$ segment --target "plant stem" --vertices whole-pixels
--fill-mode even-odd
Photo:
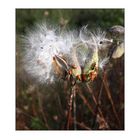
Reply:
[[[106,129],[109,129],[109,125],[108,125],[107,121],[106,121],[101,109],[102,108],[100,108],[95,96],[92,91],[92,90],[88,84],[88,82],[86,85],[89,91],[89,93],[90,93],[95,104],[99,113],[102,118],[104,125]],[[96,115],[98,114],[97,112]]]
[[[116,110],[115,107],[111,94],[109,88],[108,84],[107,77],[106,73],[104,73],[103,83],[106,91],[107,96],[111,104],[113,111],[114,114],[119,126],[121,126],[121,124]]]
[[[73,111],[74,125],[74,130],[77,130],[77,126],[76,121],[77,120],[76,117],[76,85],[74,85],[73,90]]]
[[[72,102],[73,104],[73,108],[74,122],[74,130],[78,129],[77,128],[76,123],[76,97],[75,99],[76,95],[76,85],[72,85],[74,86],[71,86],[71,90],[70,97],[68,105],[69,105],[68,115],[67,124],[67,130],[69,130],[72,123],[72,113],[71,115],[72,109]]]

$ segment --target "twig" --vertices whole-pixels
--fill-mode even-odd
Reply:
[[[76,116],[76,84],[73,88],[73,110],[74,124],[74,130],[77,130],[76,119],[77,121]]]
[[[85,129],[86,130],[91,130],[91,128],[87,126],[82,122],[80,122],[76,121],[75,123],[80,126],[80,127]]]
[[[49,130],[50,128],[48,124],[48,122],[46,118],[45,114],[43,110],[42,104],[41,95],[39,91],[38,92],[38,88],[37,91],[38,100],[40,111],[45,122],[45,125]]]
[[[108,130],[109,126],[106,120],[105,119],[101,109],[99,106],[97,101],[93,93],[91,88],[89,87],[88,82],[86,85],[89,91],[89,92],[92,96],[92,98],[95,104],[100,115],[101,116],[104,123],[104,125]],[[96,115],[98,114],[97,112]]]
[[[87,106],[93,115],[94,116],[96,116],[96,114],[93,109],[91,105],[89,104],[87,100],[80,91],[80,89],[78,93],[78,94],[81,98],[83,101],[86,106],[87,104]]]
[[[98,101],[97,101],[100,106],[101,103],[101,98],[103,87],[103,81],[104,77],[103,77],[100,89],[98,96]]]
[[[72,109],[72,105],[73,99],[75,95],[75,85],[73,85],[72,87],[71,85],[71,90],[70,97],[68,105],[69,105],[68,115],[67,124],[67,130],[69,130],[72,122],[72,113],[71,115]]]
[[[103,82],[106,92],[108,98],[111,104],[113,111],[113,112],[115,116],[119,126],[121,126],[121,124],[116,110],[115,107],[111,94],[109,88],[108,84],[107,77],[106,73],[104,73],[104,77]]]

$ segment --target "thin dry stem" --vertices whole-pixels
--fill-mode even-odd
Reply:
[[[76,124],[82,128],[84,128],[86,130],[93,130],[91,128],[87,126],[82,122],[80,122],[76,121]]]
[[[74,93],[73,98],[73,111],[74,125],[74,130],[77,130],[76,119],[77,121],[76,114],[76,84],[73,88],[73,95]]]
[[[69,107],[67,121],[67,127],[66,125],[67,129],[68,130],[69,130],[71,125],[72,125],[72,102],[74,106],[73,105],[74,109],[73,108],[74,111],[74,129],[77,129],[76,122],[75,124],[76,120],[76,113],[75,115],[76,111],[75,113],[76,109],[76,104],[74,100],[75,100],[76,92],[76,85],[73,85],[71,88],[71,90],[69,102]]]
[[[106,92],[106,94],[111,104],[113,111],[114,114],[119,126],[121,126],[121,125],[117,112],[112,98],[109,88],[107,79],[107,75],[104,71],[104,75],[103,82]]]
[[[92,98],[96,106],[100,116],[101,116],[104,123],[104,125],[108,130],[109,126],[106,120],[100,107],[99,106],[97,101],[95,95],[94,95],[92,90],[88,84],[88,82],[86,85],[89,91],[89,92],[92,96]],[[97,112],[96,115],[98,114]]]
[[[89,103],[85,97],[86,96],[82,96],[84,95],[80,92],[80,89],[78,93],[78,94],[81,98],[83,101],[86,106],[87,104],[87,106],[93,115],[94,116],[96,116],[96,114],[94,110],[93,109],[93,108]]]
[[[48,122],[45,114],[43,108],[42,104],[41,93],[40,94],[39,89],[37,93],[38,99],[38,100],[40,111],[44,121],[45,121],[45,126],[49,129],[50,129],[50,125],[49,127]]]

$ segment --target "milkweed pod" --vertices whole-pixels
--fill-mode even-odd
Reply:
[[[54,56],[54,57],[56,61],[56,62],[59,66],[60,67],[61,67],[66,70],[70,69],[69,68],[69,67],[67,63],[64,59],[64,58],[61,57],[57,55]]]
[[[115,58],[120,58],[124,53],[125,49],[124,48],[124,42],[120,44],[114,49],[112,56],[112,58],[117,59]]]
[[[53,63],[52,63],[54,71],[54,73],[58,75],[60,77],[65,77],[66,75],[64,74],[68,73],[69,68],[67,62],[61,57],[57,55],[56,54],[53,58]]]
[[[96,50],[92,53],[92,56],[84,66],[83,72],[84,74],[88,74],[91,69],[92,71],[92,65],[95,64],[96,64],[96,67],[98,67],[98,50],[94,49]]]

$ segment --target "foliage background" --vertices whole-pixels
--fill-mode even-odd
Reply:
[[[20,35],[26,34],[26,30],[33,27],[36,22],[46,21],[52,24],[59,25],[65,29],[78,29],[87,24],[89,29],[93,30],[98,27],[106,30],[114,25],[120,25],[124,26],[124,9],[16,9],[16,130],[62,130],[66,129],[67,116],[68,110],[68,97],[70,90],[67,86],[65,82],[61,81],[53,85],[37,85],[23,70],[21,61],[22,57],[23,50],[20,38]],[[95,103],[92,98],[92,93],[98,99],[99,92],[102,91],[101,103],[100,107],[107,123],[109,124],[111,130],[124,130],[124,56],[119,59],[110,61],[111,70],[110,68],[107,73],[108,88],[110,92],[113,99],[114,105],[120,121],[120,126],[118,123],[114,115],[111,104],[106,94],[105,86],[101,89],[102,81],[100,77],[90,84],[90,89],[86,88],[84,84],[79,85],[76,101],[77,107],[77,129],[82,130],[88,129],[91,130],[96,130],[101,129],[102,121],[97,120],[97,116],[92,113],[95,109]],[[74,129],[72,125],[70,129]]]

